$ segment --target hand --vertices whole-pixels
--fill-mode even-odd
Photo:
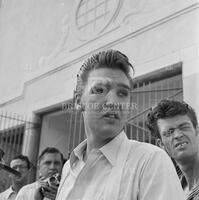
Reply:
[[[52,185],[50,186],[46,186],[42,187],[41,194],[42,192],[43,197],[45,197],[51,200],[55,200],[58,188],[58,186]]]
[[[40,187],[36,189],[34,195],[34,200],[43,200],[43,196],[41,192],[41,187]]]
[[[42,188],[48,185],[47,184],[45,181],[42,181],[46,179],[42,177],[42,179],[41,177],[38,181],[38,186],[34,193],[34,200],[43,200],[44,196],[42,192]]]
[[[39,185],[38,189],[35,192],[34,199],[37,200],[43,200],[44,196],[45,197],[51,200],[55,200],[58,188],[58,186],[54,185],[50,185],[49,187],[49,185],[45,180],[45,178],[42,178],[38,180]]]

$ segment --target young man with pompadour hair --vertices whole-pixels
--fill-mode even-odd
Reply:
[[[77,108],[82,112],[86,137],[87,139],[77,146],[71,154],[63,169],[61,182],[57,194],[56,200],[138,200],[184,200],[185,197],[173,165],[168,155],[161,149],[150,144],[142,143],[128,139],[124,131],[124,127],[129,117],[131,101],[131,92],[133,68],[126,55],[116,50],[109,50],[100,52],[88,58],[82,66],[77,76],[77,82],[75,98]]]

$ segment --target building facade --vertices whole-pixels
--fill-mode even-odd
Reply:
[[[22,0],[18,1],[8,0],[2,0],[0,7],[0,106],[1,113],[0,122],[0,147],[9,152],[8,161],[15,153],[22,153],[29,156],[35,166],[38,154],[47,146],[53,146],[59,148],[67,158],[73,148],[84,139],[82,116],[71,108],[77,73],[83,61],[92,54],[102,50],[115,49],[122,51],[128,56],[135,68],[135,84],[132,92],[133,102],[135,106],[126,129],[127,134],[130,138],[152,143],[156,143],[144,126],[146,112],[162,98],[171,98],[185,101],[194,107],[199,114],[199,83],[199,69],[198,64],[199,60],[199,5],[198,0],[81,0],[66,0]]]

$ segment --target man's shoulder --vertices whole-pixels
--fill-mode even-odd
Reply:
[[[70,168],[70,160],[67,160],[64,165],[62,169],[62,176],[65,176],[67,172]]]
[[[168,157],[167,153],[165,151],[158,147],[154,145],[148,143],[140,142],[133,140],[129,140],[129,145],[131,145],[129,155],[128,157],[131,159],[132,158],[134,160],[139,160],[141,159],[146,161],[152,158],[158,158],[156,159]]]
[[[27,200],[25,199],[29,200],[33,199],[34,193],[35,189],[36,190],[38,183],[36,182],[38,181],[34,182],[30,184],[23,186],[20,190],[17,195],[16,200]]]
[[[162,149],[154,145],[149,143],[141,142],[133,140],[129,140],[129,144],[131,145],[131,152],[132,150],[139,151],[140,153],[142,152],[148,154],[152,154],[158,152],[165,152]]]
[[[0,193],[0,200],[4,197],[5,197],[9,194],[7,193],[10,193],[10,188],[9,188],[4,191]]]
[[[30,184],[28,184],[22,187],[20,191],[28,191],[26,190],[30,191],[32,189],[36,189],[38,185],[38,182],[36,181]]]
[[[13,190],[11,186],[9,188],[4,191],[5,192],[0,193],[0,200],[5,200],[10,199],[11,195],[12,197],[16,196],[16,194]]]

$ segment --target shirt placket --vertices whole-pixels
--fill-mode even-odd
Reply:
[[[96,173],[100,173],[95,170],[97,169],[95,169],[102,155],[99,150],[93,150],[89,155],[84,167],[83,168],[77,177],[77,178],[74,184],[73,188],[69,194],[67,200],[83,200],[85,197],[86,199],[85,194],[86,188],[88,184],[92,179],[93,174]],[[85,200],[89,200],[91,199],[87,199]]]

